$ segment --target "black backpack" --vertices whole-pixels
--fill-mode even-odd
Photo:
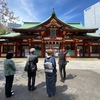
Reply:
[[[29,60],[28,71],[31,72],[35,72],[36,70],[36,65],[35,65],[30,61]]]
[[[35,72],[36,70],[36,66],[32,61],[31,62],[29,58],[28,69],[28,71],[31,72]]]

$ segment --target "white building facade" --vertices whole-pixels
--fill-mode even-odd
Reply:
[[[98,34],[100,34],[100,6],[100,2],[97,2],[97,3],[91,6],[84,10],[84,26],[88,28],[99,28],[96,32]]]

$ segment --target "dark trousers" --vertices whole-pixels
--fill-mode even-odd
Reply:
[[[59,65],[59,70],[61,79],[65,79],[66,77],[66,72],[65,68],[66,66],[62,64],[63,65]]]
[[[36,72],[32,73],[28,72],[28,88],[29,90],[34,88],[35,84],[35,82]]]
[[[5,93],[6,97],[10,97],[11,95],[12,84],[13,84],[14,75],[12,75],[4,77],[6,78],[5,91]]]

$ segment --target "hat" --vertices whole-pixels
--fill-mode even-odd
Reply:
[[[31,53],[37,50],[34,49],[36,48],[31,48],[30,51]]]

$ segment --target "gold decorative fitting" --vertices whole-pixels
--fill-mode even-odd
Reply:
[[[78,41],[78,39],[75,40]]]
[[[74,39],[77,43],[79,40],[75,38]]]
[[[64,27],[67,28],[69,27]]]
[[[90,46],[92,43],[93,42],[89,42]]]
[[[73,39],[77,42],[80,40],[75,38]]]
[[[54,18],[49,22],[53,24],[57,22]]]
[[[73,39],[76,40],[76,38]]]
[[[29,42],[31,42],[31,39],[28,39]]]
[[[37,28],[39,29],[43,28],[41,27]]]
[[[32,39],[27,39],[30,41]]]
[[[63,35],[67,34],[66,33],[66,31],[63,31]]]
[[[42,31],[41,34],[42,36],[44,33],[44,31]]]

